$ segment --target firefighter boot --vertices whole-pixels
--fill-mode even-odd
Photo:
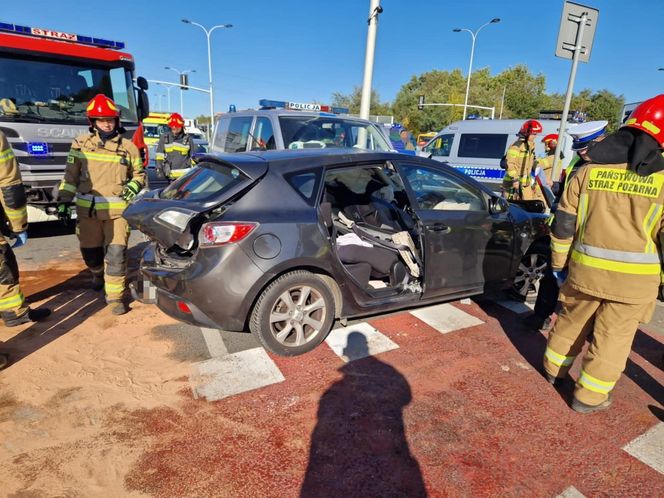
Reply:
[[[126,305],[123,300],[119,299],[118,300],[112,299],[114,300],[107,300],[107,304],[111,309],[111,313],[114,315],[122,315],[128,312],[128,309]]]
[[[10,317],[8,313],[3,315],[3,320],[6,327],[12,327],[27,323],[40,321],[49,316],[51,313],[50,309],[45,308],[35,309],[36,310],[28,309],[26,312],[19,316]]]
[[[574,398],[573,399],[571,404],[571,408],[576,412],[585,414],[592,413],[598,411],[602,411],[607,409],[611,406],[612,402],[612,397],[610,392],[607,399],[598,405],[594,405],[596,406],[586,404]]]
[[[92,290],[97,291],[101,291],[104,287],[104,282],[103,273],[101,274],[97,274],[93,273],[92,275],[91,282],[91,286]]]

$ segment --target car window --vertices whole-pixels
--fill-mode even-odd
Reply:
[[[381,131],[373,124],[360,121],[344,119],[312,116],[280,116],[279,120],[285,148],[292,149],[347,147],[353,147],[365,149],[387,151],[391,148]]]
[[[507,134],[477,134],[463,133],[460,137],[458,157],[466,157],[479,158],[498,159],[502,158],[505,153],[508,136]]]
[[[223,150],[230,153],[237,152],[245,152],[249,137],[249,133],[253,117],[249,116],[244,117],[237,117],[231,118],[226,135]]]
[[[320,177],[319,173],[315,171],[311,171],[307,172],[302,172],[285,176],[286,179],[304,199],[311,203],[313,200],[318,190],[318,185]]]
[[[251,150],[272,150],[276,149],[276,144],[272,124],[269,118],[263,117],[257,117],[252,139]]]
[[[204,201],[211,197],[218,195],[249,179],[238,169],[228,165],[201,163],[198,167],[194,168],[187,174],[173,182],[161,192],[160,197],[164,199],[179,200]]]
[[[429,144],[423,150],[435,157],[448,157],[451,152],[454,136],[454,134],[446,134],[437,137]]]
[[[403,164],[402,170],[416,198],[417,208],[424,210],[480,211],[485,211],[485,206],[483,196],[472,189],[461,180],[453,176],[440,171],[416,165]]]

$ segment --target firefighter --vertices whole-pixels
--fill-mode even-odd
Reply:
[[[77,231],[83,260],[92,273],[91,287],[96,290],[105,289],[106,300],[114,315],[126,314],[127,308],[123,299],[127,266],[127,249],[129,230],[127,222],[121,216],[128,203],[141,191],[145,184],[145,174],[140,154],[136,146],[121,135],[125,131],[120,125],[120,114],[115,103],[108,97],[98,93],[87,106],[87,114],[90,125],[89,132],[74,139],[68,158],[64,178],[59,187],[58,213],[62,219],[71,218],[70,204],[75,201],[77,217]]]
[[[558,134],[548,134],[540,141],[544,144],[545,152],[545,156],[537,159],[535,169],[540,168],[543,172],[547,180],[547,184],[551,186],[553,185],[552,178],[552,172],[554,164],[553,158],[558,141]]]
[[[535,198],[535,190],[536,184],[532,175],[533,167],[535,163],[535,136],[543,131],[541,124],[535,120],[528,120],[523,123],[518,133],[518,138],[508,149],[504,159],[505,173],[502,186],[503,194],[508,200],[531,200]]]
[[[19,270],[12,247],[17,248],[27,243],[27,211],[25,191],[22,181],[18,162],[9,143],[4,134],[0,130],[0,203],[2,210],[0,224],[2,235],[0,235],[0,315],[6,327],[13,327],[25,323],[38,321],[50,315],[50,310],[44,308],[33,310],[26,305],[19,284]],[[7,363],[7,355],[0,355],[0,369]],[[7,237],[16,239],[11,247],[7,241]]]
[[[549,337],[543,361],[546,377],[553,384],[565,379],[588,334],[592,331],[593,337],[577,380],[571,407],[577,412],[588,413],[608,408],[611,403],[611,392],[624,369],[639,322],[648,322],[652,316],[661,283],[662,267],[660,237],[663,232],[662,212],[664,203],[664,94],[643,102],[635,109],[621,129],[587,151],[588,163],[573,175],[564,192],[552,226],[552,266],[554,275],[561,285],[560,294],[562,309]]]
[[[170,117],[168,123],[170,131],[161,136],[156,149],[156,167],[158,175],[171,181],[180,177],[187,173],[192,166],[192,156],[194,149],[191,136],[184,131],[184,119],[179,113],[174,113]]]

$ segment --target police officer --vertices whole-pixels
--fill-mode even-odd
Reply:
[[[50,315],[50,310],[43,308],[33,310],[26,306],[24,298],[19,285],[19,271],[14,252],[4,236],[9,236],[16,239],[12,247],[19,247],[25,244],[27,240],[27,212],[25,192],[20,173],[19,165],[11,147],[4,134],[0,130],[0,197],[2,233],[0,237],[0,315],[6,327],[13,327],[25,323],[38,321]],[[0,370],[8,364],[9,356],[4,353],[0,353]]]
[[[542,132],[542,126],[537,120],[528,120],[523,123],[518,133],[518,138],[509,148],[505,156],[504,161],[505,173],[502,186],[503,194],[508,200],[531,200],[535,198],[535,181],[531,175],[535,161],[535,139],[536,135]]]
[[[639,322],[647,322],[652,316],[661,280],[662,265],[660,237],[664,230],[662,215],[664,200],[664,93],[644,102],[635,109],[621,129],[587,151],[588,163],[573,175],[564,192],[552,226],[552,265],[555,276],[562,285],[560,295],[562,309],[550,335],[543,361],[547,378],[552,384],[564,378],[581,349],[588,334],[592,331],[593,337],[577,380],[571,407],[578,412],[587,413],[608,408],[611,403],[611,392],[624,369]]]
[[[170,117],[168,123],[170,131],[161,136],[156,149],[156,153],[157,173],[162,177],[167,178],[171,181],[180,177],[187,173],[192,166],[192,156],[194,149],[191,136],[184,131],[184,119],[179,113],[174,113]]]
[[[120,125],[120,114],[115,102],[100,93],[92,99],[87,107],[87,114],[90,124],[89,133],[83,134],[74,139],[68,158],[64,178],[59,187],[59,201],[58,210],[60,218],[70,218],[70,203],[75,200],[78,223],[77,230],[82,255],[85,263],[92,273],[92,286],[96,291],[105,288],[106,300],[113,314],[120,315],[127,311],[123,298],[127,266],[127,249],[129,230],[127,222],[121,216],[129,201],[133,199],[145,185],[145,174],[139,151],[133,143],[121,135],[125,131]]]
[[[576,154],[561,176],[560,184],[564,187],[579,168],[588,162],[588,158],[587,153],[590,147],[599,142],[606,136],[606,130],[609,122],[603,119],[598,121],[590,121],[576,125],[570,128],[567,132],[573,137],[572,149]],[[559,194],[562,195],[562,189]]]

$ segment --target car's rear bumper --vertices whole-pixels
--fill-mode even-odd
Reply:
[[[160,309],[173,318],[195,325],[234,331],[244,331],[248,311],[251,307],[252,289],[264,274],[238,246],[234,245],[223,248],[205,249],[189,267],[182,269],[166,268],[157,264],[154,244],[150,244],[144,251],[140,268],[140,287],[148,286],[147,293],[145,288],[136,289],[136,293],[143,301],[154,302]]]

